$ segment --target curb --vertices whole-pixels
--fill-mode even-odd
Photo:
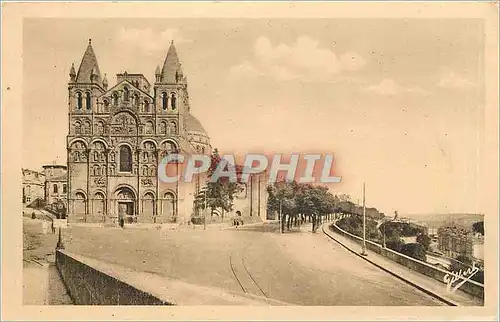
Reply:
[[[399,275],[391,270],[376,263],[369,259],[368,257],[364,256],[353,250],[325,231],[325,226],[328,227],[333,223],[327,223],[322,225],[322,230],[324,234],[342,246],[350,252],[361,258],[382,270],[399,279],[414,287],[427,294],[441,301],[450,306],[460,306],[460,305],[432,291],[415,283],[408,279]]]

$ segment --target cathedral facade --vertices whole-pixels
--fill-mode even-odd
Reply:
[[[69,104],[69,132],[67,138],[68,221],[116,225],[121,222],[130,223],[186,223],[192,214],[196,184],[159,182],[157,168],[161,159],[169,153],[192,154],[211,154],[210,139],[200,123],[190,112],[187,78],[183,74],[182,68],[175,46],[172,41],[161,69],[157,67],[153,86],[143,74],[125,73],[116,75],[117,83],[109,87],[106,75],[102,76],[90,39],[78,70],[72,65],[68,84]]]

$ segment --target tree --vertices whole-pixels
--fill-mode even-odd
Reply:
[[[482,234],[480,235],[484,235],[484,221],[480,221],[473,224],[473,231]]]
[[[312,231],[315,233],[323,217],[335,211],[336,202],[334,197],[325,186],[314,186],[310,184],[303,184],[299,186],[297,197],[296,199],[298,211],[302,214],[308,215],[312,217]]]
[[[423,246],[426,252],[429,251],[430,247],[431,239],[428,235],[422,232],[416,236],[416,242]]]
[[[354,214],[355,212],[355,208],[356,208],[355,204],[348,200],[344,200],[340,199],[338,204],[337,207],[338,212],[345,214]]]
[[[338,222],[338,226],[343,229],[359,237],[363,237],[363,217],[354,215],[355,216],[348,217],[343,219]],[[371,241],[380,242],[380,233],[377,227],[377,222],[371,218],[366,218],[366,238]]]
[[[400,251],[402,253],[413,258],[423,261],[426,261],[426,252],[424,248],[421,244],[417,243],[409,243],[401,246]]]
[[[386,237],[386,247],[397,252],[400,252],[402,247],[403,247],[404,243],[399,236],[395,235],[388,237]]]
[[[211,214],[217,209],[221,209],[221,221],[224,221],[224,212],[230,212],[232,209],[235,195],[243,190],[243,187],[240,181],[233,182],[226,176],[219,177],[217,180],[213,182],[212,178],[217,168],[222,160],[217,149],[212,152],[210,166],[207,172],[207,186],[205,192],[207,208],[211,208]],[[241,173],[241,168],[236,165],[227,164],[224,170],[235,170],[237,174]]]
[[[286,181],[279,181],[267,187],[268,195],[268,211],[274,212],[281,213],[281,227],[280,229],[283,233],[285,229],[285,223],[287,223],[288,229],[290,228],[290,224],[291,218],[298,214],[296,204],[296,196],[298,192],[299,186],[295,181],[290,182]],[[289,219],[287,222],[287,218]]]

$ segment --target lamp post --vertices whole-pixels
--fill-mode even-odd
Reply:
[[[280,199],[279,214],[279,232],[282,233],[282,223],[281,225],[282,217],[282,199]]]
[[[363,183],[363,242],[361,255],[366,256],[367,256],[366,249],[366,214],[365,195],[365,183]]]

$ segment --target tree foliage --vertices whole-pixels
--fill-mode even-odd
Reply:
[[[473,231],[482,234],[480,235],[484,235],[484,221],[480,221],[473,224]]]
[[[419,243],[410,243],[406,244],[403,244],[400,249],[399,252],[411,257],[425,262],[426,260],[426,251],[424,247]]]
[[[431,238],[426,234],[423,232],[422,232],[418,234],[416,238],[416,242],[423,246],[423,247],[425,251],[429,251],[431,242]]]
[[[363,216],[352,216],[340,220],[337,224],[340,228],[346,231],[359,237],[363,236]],[[380,233],[376,226],[377,226],[377,222],[371,218],[366,218],[366,239],[377,242],[381,241],[380,240]]]
[[[231,212],[234,202],[235,195],[244,190],[243,189],[243,185],[237,180],[235,182],[226,176],[219,177],[218,179],[213,182],[212,178],[222,159],[217,149],[212,152],[210,166],[207,172],[207,184],[205,193],[206,195],[206,202],[207,208],[212,208],[212,214],[215,209],[220,209],[227,212]],[[241,174],[241,168],[236,165],[227,164],[224,170],[234,170],[237,174]]]
[[[268,195],[268,211],[272,212],[281,213],[282,231],[285,229],[285,219],[288,230],[292,222],[296,222],[300,217],[301,221],[305,217],[311,218],[313,225],[313,232],[317,229],[319,223],[324,216],[334,213],[339,200],[330,193],[327,187],[321,186],[317,186],[310,184],[303,184],[292,181],[279,181],[267,187]]]

